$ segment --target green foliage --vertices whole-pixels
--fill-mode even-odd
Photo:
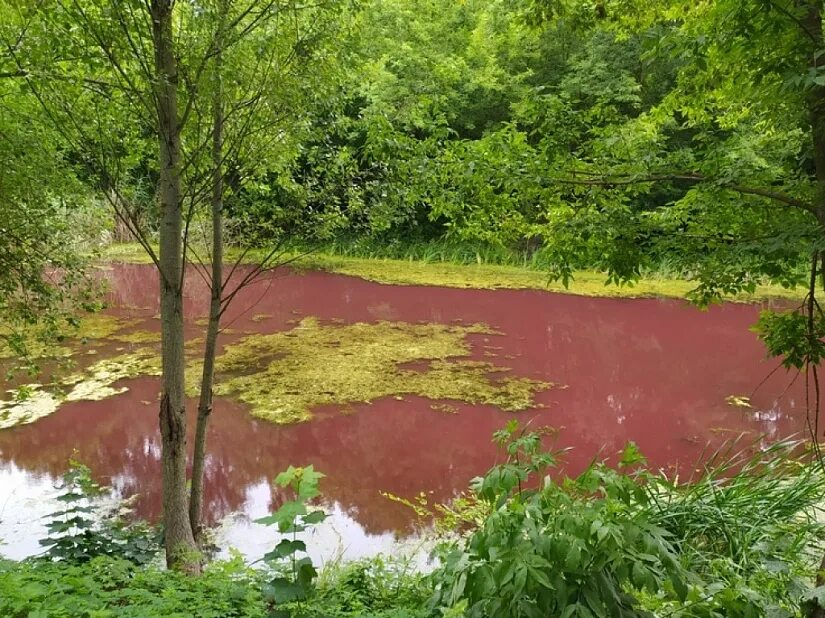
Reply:
[[[428,618],[431,614],[427,607],[427,601],[432,592],[427,578],[411,569],[410,565],[398,560],[379,557],[338,566],[327,566],[323,572],[315,595],[306,606],[302,615],[307,618],[344,618],[348,617],[383,618]]]
[[[651,498],[653,522],[670,532],[678,549],[681,563],[697,577],[691,588],[691,597],[700,602],[677,611],[679,605],[657,597],[650,604],[661,612],[676,611],[676,616],[795,616],[803,600],[815,593],[810,588],[815,568],[821,559],[823,533],[821,497],[825,484],[821,465],[810,461],[803,442],[787,441],[765,446],[759,442],[751,443],[738,439],[705,456],[703,473],[683,484],[659,478],[646,486]]]
[[[315,593],[315,583],[318,573],[309,556],[297,556],[306,553],[306,543],[296,537],[326,519],[326,514],[321,509],[309,510],[307,504],[320,495],[318,484],[323,475],[310,466],[304,468],[291,466],[276,476],[275,484],[294,493],[294,499],[285,501],[273,515],[255,520],[258,524],[277,525],[279,532],[292,537],[283,539],[262,558],[277,575],[263,586],[263,594],[271,607],[270,616],[279,618],[302,615],[304,603]]]
[[[818,79],[809,75],[810,45],[798,24],[800,8],[782,9],[759,0],[715,3],[709,10],[666,0],[649,3],[636,0],[494,3],[395,0],[364,5],[343,15],[350,25],[335,89],[307,111],[308,130],[293,159],[271,183],[277,215],[250,216],[302,235],[302,212],[313,212],[345,233],[342,243],[360,254],[385,254],[418,243],[427,257],[431,241],[480,243],[484,253],[516,253],[567,284],[578,268],[603,270],[609,283],[623,285],[664,264],[697,284],[692,298],[701,305],[747,291],[765,279],[790,288],[804,280],[805,262],[822,234],[807,208],[815,193],[806,92]],[[473,261],[464,251],[451,253],[451,259]],[[773,198],[782,195],[798,205]]]
[[[443,565],[433,576],[436,591],[432,603],[447,616],[621,616],[746,617],[795,615],[803,599],[818,593],[809,591],[824,527],[815,519],[825,482],[820,468],[799,458],[799,443],[780,443],[762,451],[730,446],[711,455],[704,474],[684,485],[645,470],[645,460],[632,443],[624,451],[616,468],[595,462],[581,476],[555,481],[543,474],[558,454],[543,451],[539,433],[520,433],[513,424],[496,436],[509,458],[473,484],[476,494],[494,508],[488,518],[464,541],[460,541],[446,552]]]
[[[212,564],[200,577],[191,577],[178,572],[165,570],[152,566],[139,566],[121,559],[101,556],[82,564],[72,564],[65,562],[27,562],[17,563],[0,561],[0,615],[9,618],[77,618],[82,616],[93,618],[265,618],[258,574],[245,567],[240,559]]]
[[[261,593],[265,575],[245,566],[240,558],[212,563],[200,577],[192,577],[153,566],[138,566],[130,562],[108,557],[98,557],[82,564],[36,561],[19,563],[0,560],[0,614],[6,618],[29,618],[33,617],[68,618],[87,617],[161,618],[264,618],[268,615],[267,604]],[[424,576],[412,572],[402,563],[378,558],[339,566],[327,566],[315,595],[303,604],[301,616],[305,618],[429,618],[432,614],[425,608],[432,589]]]
[[[146,564],[153,560],[159,549],[155,533],[145,525],[128,521],[128,512],[119,504],[117,512],[105,512],[100,506],[99,501],[107,496],[107,492],[92,479],[91,470],[86,466],[72,459],[69,470],[63,476],[62,490],[56,499],[65,506],[61,510],[47,516],[49,536],[39,542],[46,548],[45,558],[75,564],[85,563],[97,557],[106,556],[128,561],[138,565]]]
[[[809,363],[816,366],[820,364],[825,355],[825,316],[818,309],[812,318],[802,311],[793,311],[781,312],[765,311],[760,314],[760,318],[754,329],[764,343],[770,355],[781,357],[783,365],[788,368],[804,369]]]
[[[436,576],[439,586],[434,601],[437,606],[451,607],[465,600],[468,616],[639,616],[639,604],[630,592],[644,590],[654,593],[666,587],[682,598],[686,595],[685,573],[678,561],[669,534],[651,522],[646,511],[647,495],[633,476],[612,470],[604,465],[594,465],[579,478],[558,484],[545,477],[538,488],[525,487],[532,475],[545,473],[556,457],[543,451],[539,433],[519,434],[515,423],[495,436],[507,453],[508,462],[494,468],[475,483],[475,491],[495,508],[491,514],[466,543],[447,555],[441,571]],[[623,461],[630,465],[637,453],[629,448]]]
[[[277,484],[295,495],[265,521],[287,535],[266,557],[267,570],[252,571],[239,558],[211,564],[199,578],[110,554],[91,556],[101,545],[89,542],[82,532],[90,528],[76,520],[79,533],[65,546],[75,559],[0,562],[0,615],[14,618],[31,616],[240,617],[293,616],[297,618],[468,618],[474,616],[608,616],[704,618],[792,617],[822,596],[822,588],[811,587],[822,549],[821,497],[825,491],[825,475],[800,442],[788,441],[769,445],[735,441],[703,457],[703,468],[690,479],[670,479],[648,470],[643,456],[631,442],[613,466],[596,462],[578,477],[553,479],[546,474],[561,460],[562,452],[544,450],[549,430],[527,432],[513,422],[493,436],[506,455],[506,460],[472,483],[472,495],[455,509],[470,531],[443,543],[440,568],[428,576],[415,572],[408,561],[378,558],[347,564],[327,565],[319,575],[305,557],[306,543],[297,538],[324,515],[306,504],[319,497],[319,474],[312,469],[291,467],[277,477]],[[87,511],[74,508],[81,498],[99,492],[82,467],[67,474],[67,513],[79,519],[91,518]]]

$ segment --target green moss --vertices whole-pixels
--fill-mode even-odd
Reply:
[[[697,286],[695,282],[682,279],[659,277],[643,278],[632,286],[607,286],[605,273],[584,270],[576,271],[568,289],[558,282],[551,282],[544,271],[522,267],[485,264],[465,264],[403,260],[361,258],[315,253],[298,258],[290,264],[294,267],[344,274],[382,283],[401,285],[414,285],[482,289],[534,289],[596,297],[664,297],[683,298]],[[760,285],[753,294],[744,294],[731,299],[739,301],[751,301],[775,298],[800,299],[804,297],[804,290],[783,288],[777,285]],[[149,259],[138,245],[112,245],[103,252],[103,258],[114,262],[149,263]],[[245,260],[253,264],[262,258],[263,252],[250,251],[245,256]],[[229,250],[227,260],[231,261],[238,251]],[[284,259],[297,258],[288,254]]]
[[[496,334],[484,325],[458,326],[382,322],[371,324],[323,325],[313,318],[306,318],[294,329],[269,335],[253,335],[227,347],[216,363],[217,374],[215,394],[235,397],[249,405],[253,415],[281,424],[309,420],[315,406],[337,404],[345,409],[352,404],[391,396],[417,395],[435,400],[450,400],[476,404],[489,404],[511,412],[535,407],[534,395],[551,387],[549,383],[505,375],[507,368],[467,359],[471,351],[467,334]],[[189,366],[188,385],[196,386],[200,368],[198,362]],[[403,366],[424,361],[423,370],[408,369]]]

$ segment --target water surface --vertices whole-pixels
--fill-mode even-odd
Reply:
[[[318,555],[355,557],[392,549],[398,539],[413,538],[417,523],[412,512],[380,495],[383,491],[410,498],[424,491],[435,501],[447,501],[499,458],[490,435],[512,417],[558,428],[558,447],[574,447],[566,459],[568,472],[580,471],[592,458],[612,455],[633,439],[655,467],[688,472],[706,447],[743,432],[773,440],[805,429],[804,383],[781,370],[770,375],[777,363],[766,359],[764,348],[749,328],[758,317],[759,305],[729,304],[702,311],[677,300],[588,298],[529,290],[479,290],[383,285],[341,275],[282,271],[268,276],[239,295],[227,317],[224,343],[249,333],[270,333],[291,328],[308,315],[330,324],[389,321],[414,323],[485,324],[502,334],[471,334],[472,358],[508,367],[511,375],[552,382],[558,387],[537,393],[535,409],[511,414],[492,407],[451,402],[455,413],[433,410],[431,401],[418,396],[389,397],[367,404],[328,405],[316,411],[312,422],[281,426],[252,417],[243,403],[218,397],[209,430],[205,490],[207,519],[219,525],[222,545],[235,545],[254,558],[271,548],[272,536],[249,521],[276,508],[286,498],[269,481],[287,465],[313,465],[327,475],[321,485],[332,520],[317,533]],[[16,558],[36,552],[43,530],[39,517],[54,509],[55,484],[73,453],[122,496],[138,495],[137,514],[156,521],[160,514],[160,440],[157,428],[158,378],[140,377],[119,382],[129,391],[108,399],[65,403],[56,413],[28,425],[0,431],[0,541],[0,552]],[[157,278],[151,266],[123,265],[103,271],[110,284],[110,313],[146,319],[140,327],[157,329]],[[189,338],[200,337],[209,295],[202,277],[191,270],[185,294]],[[78,355],[79,365],[134,347],[110,342],[95,347],[96,355]],[[752,409],[736,408],[725,401],[731,395],[752,395]]]

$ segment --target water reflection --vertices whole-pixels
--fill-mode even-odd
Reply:
[[[702,312],[677,301],[597,299],[515,290],[486,291],[387,286],[325,273],[279,274],[245,292],[228,315],[224,344],[248,332],[272,332],[289,328],[306,315],[343,322],[394,320],[412,322],[487,323],[502,335],[470,335],[474,358],[512,367],[513,374],[567,385],[538,395],[541,408],[520,414],[522,419],[560,428],[559,446],[574,446],[566,466],[575,473],[597,453],[612,454],[633,439],[656,467],[689,466],[707,445],[746,431],[774,439],[805,430],[804,387],[799,383],[786,390],[789,377],[781,371],[769,377],[752,398],[752,411],[730,406],[725,401],[730,394],[748,394],[773,368],[749,327],[756,319],[759,307],[733,304]],[[328,475],[321,485],[333,518],[321,532],[326,560],[345,547],[348,556],[369,554],[415,532],[416,524],[411,511],[380,496],[381,490],[408,497],[430,490],[435,501],[447,500],[466,487],[469,480],[484,471],[498,458],[489,436],[512,415],[487,406],[456,405],[457,414],[433,411],[428,400],[407,396],[401,401],[390,398],[367,405],[328,406],[317,411],[314,422],[281,427],[251,418],[242,405],[228,399],[217,400],[209,434],[209,452],[205,478],[206,514],[211,523],[221,523],[222,538],[253,557],[270,548],[268,533],[249,522],[275,508],[279,499],[268,481],[288,465],[313,465]],[[0,432],[0,540],[0,552],[17,557],[34,550],[42,528],[38,518],[73,452],[94,471],[97,478],[124,496],[141,494],[137,506],[140,516],[156,520],[160,514],[159,436],[157,430],[157,379],[141,378],[121,381],[129,392],[107,400],[66,403],[59,412],[30,425]],[[150,266],[119,266],[104,272],[111,282],[110,302],[120,314],[142,317],[156,329],[157,283]],[[187,286],[188,333],[191,339],[201,334],[193,319],[206,313],[209,298],[202,280],[194,274]]]

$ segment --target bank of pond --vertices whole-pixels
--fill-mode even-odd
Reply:
[[[156,532],[112,513],[93,517],[98,489],[87,468],[77,464],[65,475],[60,495],[65,507],[51,516],[44,554],[20,562],[0,561],[0,613],[11,618],[38,616],[170,616],[227,617],[301,616],[472,617],[571,616],[797,616],[805,613],[807,600],[821,598],[825,590],[815,585],[825,529],[820,517],[825,481],[820,463],[804,442],[784,441],[767,446],[739,440],[708,456],[702,472],[680,482],[651,470],[635,444],[627,445],[612,464],[594,463],[574,478],[555,474],[566,453],[546,447],[552,430],[523,428],[513,421],[493,435],[503,459],[450,504],[409,503],[419,512],[431,507],[439,522],[431,529],[433,566],[423,573],[402,555],[318,565],[309,556],[314,527],[327,515],[317,505],[325,476],[312,468],[289,467],[272,481],[293,499],[259,523],[277,527],[283,537],[259,562],[250,565],[239,553],[227,560],[206,561],[202,575],[193,576],[160,568]]]

